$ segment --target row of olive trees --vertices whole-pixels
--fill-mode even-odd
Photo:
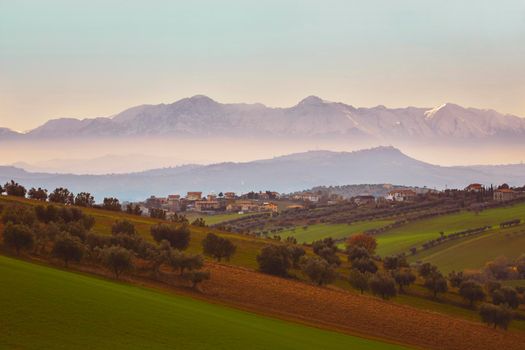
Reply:
[[[84,259],[87,263],[103,265],[117,278],[126,272],[134,269],[137,262],[144,261],[140,266],[146,266],[157,276],[162,265],[178,272],[182,278],[191,282],[194,287],[199,283],[210,278],[209,272],[200,270],[203,266],[203,256],[196,254],[190,254],[185,252],[190,242],[190,231],[187,224],[178,225],[161,223],[151,227],[151,235],[158,244],[151,244],[139,235],[133,223],[127,220],[117,220],[112,226],[110,235],[102,235],[90,232],[95,222],[93,217],[86,215],[79,208],[65,207],[57,207],[52,205],[32,207],[12,205],[4,209],[2,220],[5,225],[2,236],[4,245],[14,250],[17,254],[26,251],[43,256],[47,255],[62,260],[66,268],[72,262],[81,263]],[[237,249],[230,240],[211,233],[202,241],[203,253],[219,261],[231,258]]]

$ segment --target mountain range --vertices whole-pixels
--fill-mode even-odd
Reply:
[[[127,174],[90,175],[57,174],[38,172],[30,172],[11,166],[0,166],[0,184],[13,179],[27,187],[40,186],[51,190],[57,187],[66,187],[74,192],[87,191],[93,193],[98,201],[107,196],[115,196],[123,200],[141,200],[151,195],[163,196],[174,193],[183,194],[187,191],[220,192],[230,191],[241,192],[264,190],[274,190],[285,193],[298,191],[322,185],[377,184],[392,184],[443,189],[447,187],[462,188],[473,182],[477,182],[489,185],[505,183],[522,186],[525,184],[525,165],[521,164],[497,166],[439,166],[423,162],[409,157],[394,147],[380,147],[371,149],[351,152],[311,151],[268,159],[241,163],[221,163],[209,165],[190,165],[159,169]]]
[[[233,137],[237,136],[260,137],[268,136],[317,138],[322,137],[339,137],[369,140],[458,140],[515,139],[521,142],[525,140],[525,119],[516,116],[502,114],[495,111],[472,108],[466,108],[450,103],[434,108],[409,107],[405,108],[387,108],[383,106],[368,108],[358,108],[342,103],[326,101],[318,97],[312,96],[305,98],[296,105],[288,108],[273,108],[260,104],[223,104],[201,94],[169,104],[143,105],[131,108],[110,117],[89,118],[80,120],[72,118],[53,119],[38,127],[25,133],[17,133],[5,128],[0,128],[0,140],[4,139],[79,138],[157,136],[184,136],[199,137],[220,136]]]

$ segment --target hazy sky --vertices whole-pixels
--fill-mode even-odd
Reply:
[[[260,102],[273,106],[290,106],[310,94],[359,106],[385,105],[390,106],[437,106],[447,101],[525,116],[525,0],[450,0],[288,1],[284,0],[154,1],[0,0],[0,125],[19,130],[30,129],[51,118],[70,116],[77,117],[107,116],[137,104],[170,102],[196,94],[205,94],[221,102]]]

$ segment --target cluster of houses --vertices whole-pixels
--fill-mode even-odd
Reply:
[[[143,212],[147,213],[151,209],[162,209],[168,212],[182,212],[191,211],[205,213],[228,212],[237,212],[241,213],[252,212],[276,212],[278,207],[274,200],[279,200],[280,194],[276,192],[267,192],[251,193],[238,196],[233,192],[218,193],[218,195],[210,194],[204,196],[202,192],[187,192],[186,196],[182,196],[178,194],[169,195],[166,197],[160,197],[152,196],[141,204]]]
[[[150,209],[161,209],[174,213],[190,211],[210,214],[224,212],[248,213],[253,212],[277,212],[279,207],[289,209],[302,208],[308,203],[315,204],[319,203],[326,204],[336,204],[344,201],[342,196],[334,194],[328,196],[313,192],[302,192],[289,195],[283,195],[276,192],[252,192],[240,195],[232,192],[205,195],[201,192],[193,191],[183,196],[176,194],[160,197],[152,196],[140,205],[144,213],[148,213]],[[363,194],[348,199],[358,206],[374,205],[380,202],[411,202],[417,199],[418,193],[415,189],[405,188],[393,189],[390,185],[390,190],[386,195],[379,197],[369,194]],[[500,186],[496,189],[487,188],[480,184],[474,183],[463,189],[467,192],[492,193],[493,201],[506,201],[514,199],[523,193],[504,185]],[[424,193],[436,190],[424,189]]]

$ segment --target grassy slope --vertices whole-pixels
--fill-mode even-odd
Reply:
[[[479,227],[487,225],[496,225],[503,221],[518,218],[525,219],[525,203],[510,207],[485,210],[477,215],[471,212],[464,211],[460,213],[443,216],[424,220],[416,221],[377,236],[378,242],[378,253],[383,256],[394,254],[406,251],[413,246],[418,246],[426,241],[440,237],[438,232],[442,231],[448,234],[466,229]]]
[[[209,215],[189,212],[184,214],[190,222],[198,218],[203,218],[207,225],[213,225],[221,223],[227,221],[249,216],[260,215],[257,213],[245,213],[241,214],[237,213],[229,213],[223,214]]]
[[[214,232],[219,234],[232,240],[237,247],[237,251],[230,263],[235,265],[253,268],[257,268],[255,257],[261,248],[268,242],[261,239],[257,239],[240,235],[223,233],[207,227],[199,227],[191,226],[191,241],[187,252],[198,253],[202,253],[202,249],[201,242],[208,232]],[[151,241],[150,227],[160,221],[160,220],[126,214],[127,213],[113,212],[104,210],[89,208],[82,208],[86,213],[94,216],[97,221],[92,231],[101,234],[110,234],[112,224],[117,220],[126,219],[132,221],[139,233],[145,238]],[[4,196],[0,196],[0,204],[4,204],[21,203],[29,205],[35,205],[40,203],[30,200]]]
[[[0,332],[0,348],[61,349],[107,348],[116,349],[243,349],[247,348],[256,349],[402,349],[400,347],[272,319],[179,296],[175,296],[28,263],[0,256]]]
[[[391,221],[385,220],[379,220],[375,221],[357,222],[349,225],[347,224],[318,224],[307,226],[307,230],[302,227],[297,227],[294,229],[280,231],[279,234],[283,239],[289,236],[295,237],[299,243],[310,243],[313,241],[330,237],[337,239],[351,236],[353,234],[362,232],[369,229],[382,227],[392,222]]]
[[[525,226],[521,225],[513,228],[500,230],[500,229],[490,231],[485,234],[479,235],[448,243],[425,251],[415,256],[414,259],[430,262],[438,266],[443,272],[447,273],[453,270],[458,271],[466,269],[477,269],[482,267],[486,262],[494,259],[500,256],[505,256],[510,259],[514,259],[525,252]]]

